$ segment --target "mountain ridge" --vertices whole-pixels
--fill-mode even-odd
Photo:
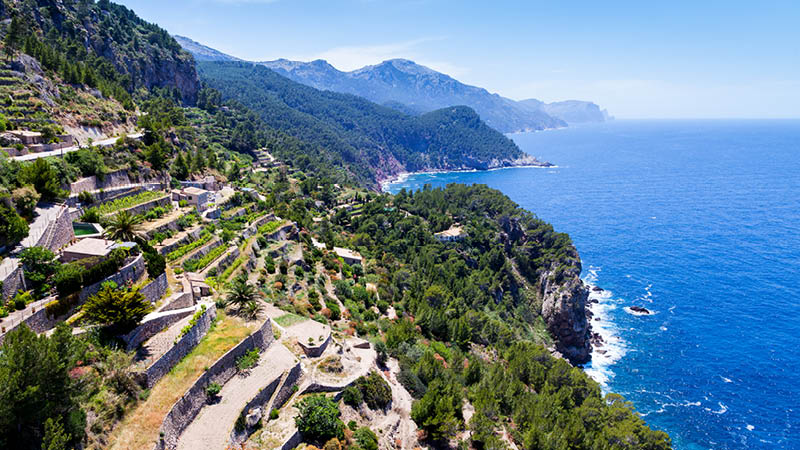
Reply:
[[[406,113],[419,114],[451,106],[463,105],[471,107],[492,127],[504,133],[564,127],[571,123],[598,122],[606,120],[608,116],[595,103],[575,100],[561,102],[545,103],[535,99],[516,101],[490,92],[484,88],[463,83],[448,75],[404,58],[391,59],[350,71],[341,71],[322,58],[307,62],[282,59],[254,62],[267,67],[292,80],[318,89],[356,95]],[[199,61],[238,61],[242,60],[180,36],[175,39]]]
[[[320,90],[292,80],[262,65],[245,62],[202,61],[197,63],[198,73],[206,86],[218,90],[223,99],[237,101],[260,115],[262,120],[270,126],[313,144],[323,153],[330,153],[349,168],[361,183],[376,189],[380,182],[404,172],[435,170],[485,169],[522,165],[547,165],[524,153],[508,138],[486,124],[473,109],[465,106],[452,106],[413,116],[372,102],[360,96]]]

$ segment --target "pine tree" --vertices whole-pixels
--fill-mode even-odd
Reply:
[[[87,322],[108,326],[113,331],[119,334],[125,333],[136,327],[147,314],[153,310],[152,306],[138,289],[129,290],[117,287],[114,283],[105,283],[99,292],[87,300],[82,309]]]
[[[189,173],[189,167],[184,156],[182,152],[179,152],[177,157],[173,165],[172,170],[172,175],[176,178],[180,180],[187,180]]]
[[[5,47],[4,50],[7,56],[11,57],[15,55],[17,50],[21,47],[24,40],[24,26],[21,21],[16,15],[12,19],[7,32],[4,43]]]

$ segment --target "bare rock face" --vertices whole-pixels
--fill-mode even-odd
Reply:
[[[543,301],[542,306],[542,315],[549,330],[556,341],[556,349],[573,364],[583,364],[589,361],[591,352],[591,324],[587,321],[586,308],[589,291],[580,278],[581,265],[577,258],[570,268],[557,275],[555,267],[559,267],[555,263],[550,271],[543,272],[540,279],[541,293]]]

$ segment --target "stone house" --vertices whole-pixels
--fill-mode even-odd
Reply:
[[[466,235],[461,226],[457,225],[453,225],[447,230],[442,231],[435,234],[435,238],[441,242],[450,242],[462,240]]]

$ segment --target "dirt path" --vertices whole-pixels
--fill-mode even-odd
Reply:
[[[236,376],[224,385],[220,393],[220,401],[215,404],[205,406],[181,436],[178,445],[178,450],[215,449],[224,450],[228,445],[231,432],[234,424],[245,405],[265,386],[275,379],[281,377],[284,371],[290,369],[296,362],[294,355],[280,343],[274,343],[262,354],[257,366],[250,370],[246,376]]]

